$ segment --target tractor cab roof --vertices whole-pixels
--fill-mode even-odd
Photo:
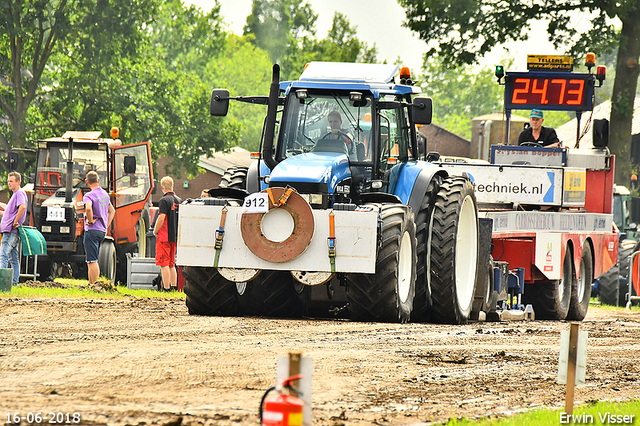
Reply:
[[[372,92],[376,98],[381,93],[402,95],[407,94],[417,94],[421,92],[419,87],[395,83],[395,77],[400,69],[399,65],[355,63],[329,62],[309,62],[298,81],[286,81],[280,83],[280,88],[288,93],[292,88],[323,89],[358,91]]]
[[[67,131],[60,137],[54,137],[45,139],[41,142],[55,142],[68,143],[70,138],[73,138],[74,143],[98,143],[107,144],[111,148],[121,146],[122,142],[118,139],[104,138],[99,138],[102,132],[98,131]]]

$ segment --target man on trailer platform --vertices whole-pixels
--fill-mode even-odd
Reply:
[[[541,126],[544,121],[543,115],[543,111],[538,109],[533,109],[530,114],[530,127],[523,130],[519,136],[518,143],[520,145],[527,142],[536,142],[540,144],[544,147],[554,148],[555,147],[561,147],[561,144],[554,128]]]

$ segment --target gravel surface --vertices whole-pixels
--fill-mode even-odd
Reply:
[[[503,415],[542,406],[564,406],[564,386],[556,384],[560,330],[568,328],[568,323],[540,321],[528,322],[473,323],[462,325],[352,323],[344,320],[237,318],[189,316],[183,299],[46,299],[28,300],[0,297],[0,418],[4,424],[11,413],[41,413],[48,424],[52,413],[61,413],[88,425],[257,425],[259,400],[266,389],[274,384],[277,358],[294,349],[313,359],[313,425],[412,425],[445,421],[452,417],[474,417]],[[576,404],[601,399],[628,399],[640,395],[640,311],[608,310],[592,306],[580,329],[589,332],[586,385],[576,388]]]

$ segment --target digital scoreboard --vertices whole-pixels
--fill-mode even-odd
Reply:
[[[505,77],[506,84],[505,97],[505,109],[532,109],[588,111],[592,109],[595,80],[593,74],[585,74],[553,71],[537,72],[507,73]]]

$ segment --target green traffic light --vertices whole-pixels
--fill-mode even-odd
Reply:
[[[495,72],[495,76],[499,79],[501,79],[503,76],[504,78],[504,67],[501,65],[496,65]]]

